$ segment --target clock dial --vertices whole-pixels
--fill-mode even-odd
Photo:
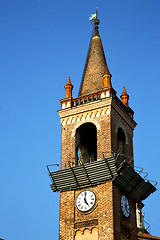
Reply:
[[[121,199],[121,208],[124,215],[124,216],[128,218],[130,214],[130,208],[128,200],[125,196],[122,196]]]
[[[87,212],[88,211],[94,206],[96,201],[96,197],[94,193],[93,192],[89,190],[84,190],[86,191],[82,191],[78,196],[76,201],[76,205],[79,210],[83,212]]]

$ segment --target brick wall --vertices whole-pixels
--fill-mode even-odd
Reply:
[[[73,240],[76,231],[80,231],[83,233],[84,229],[89,229],[91,232],[91,228],[95,227],[98,231],[98,240],[120,240],[125,233],[129,240],[136,240],[137,236],[135,203],[129,199],[131,214],[127,220],[122,213],[120,204],[120,200],[123,193],[115,186],[113,185],[112,181],[107,181],[106,183],[97,185],[86,189],[92,190],[96,195],[97,202],[94,208],[86,214],[80,212],[76,207],[76,199],[81,190],[62,192],[60,195],[60,217],[59,240]],[[111,97],[101,102],[90,104],[77,108],[59,111],[61,117],[62,127],[61,154],[61,168],[69,167],[68,161],[75,163],[75,137],[76,129],[82,124],[89,122],[95,124],[97,131],[97,159],[102,159],[102,153],[105,152],[105,157],[110,156],[110,152],[113,151],[117,152],[117,129],[120,125],[124,131],[126,136],[128,146],[127,147],[127,155],[133,157],[133,144],[132,140],[133,134],[133,124],[132,127],[129,118],[119,107],[118,111],[111,107],[112,103]]]
[[[69,240],[73,240],[76,231],[84,231],[84,229],[89,229],[94,227],[98,228],[98,240],[121,240],[120,236],[124,234],[124,236],[128,236],[130,240],[136,240],[137,238],[136,218],[135,211],[135,203],[129,199],[130,209],[130,217],[126,219],[123,215],[121,208],[120,201],[123,194],[117,187],[113,185],[112,181],[107,181],[106,183],[98,185],[92,188],[86,188],[92,191],[96,194],[96,204],[94,208],[89,212],[85,214],[79,211],[76,207],[76,199],[78,195],[82,190],[72,191],[61,193],[60,208],[60,227],[59,234],[60,232],[59,239],[62,240],[66,239]]]

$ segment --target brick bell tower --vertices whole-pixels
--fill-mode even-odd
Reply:
[[[112,76],[107,65],[101,40],[98,29],[99,21],[97,18],[93,20],[93,32],[90,44],[78,97],[72,98],[72,91],[73,87],[69,76],[65,89],[65,98],[60,100],[61,108],[58,112],[60,116],[62,129],[61,152],[61,169],[55,172],[49,172],[52,179],[51,189],[55,192],[60,192],[59,240],[118,240],[122,239],[137,240],[136,211],[136,203],[140,203],[151,193],[155,191],[155,187],[149,182],[145,182],[143,178],[134,170],[133,147],[133,133],[136,123],[133,119],[134,112],[128,105],[129,96],[124,87],[121,97],[121,101],[116,95],[116,91],[112,88],[111,78]]]

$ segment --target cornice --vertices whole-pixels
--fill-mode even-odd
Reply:
[[[111,102],[112,98],[110,97],[108,98],[107,98],[93,102],[88,103],[81,105],[75,107],[69,108],[58,110],[59,115],[61,119],[64,118],[72,116],[79,114],[86,113],[90,111],[97,110],[99,110],[103,108],[111,105]]]
[[[112,100],[112,104],[111,104],[113,109],[118,113],[129,126],[134,130],[135,126],[136,128],[137,123],[126,113],[124,109],[122,109],[120,105],[113,99]]]

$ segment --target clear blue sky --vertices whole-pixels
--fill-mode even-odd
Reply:
[[[92,29],[91,25],[88,19],[89,15],[95,12],[97,2],[99,6],[100,32],[109,68],[113,76],[112,82],[118,96],[120,96],[124,85],[130,97],[130,105],[135,112],[135,120],[138,124],[134,134],[134,153],[136,166],[142,166],[149,175],[148,179],[159,181],[160,163],[160,126],[159,122],[160,116],[159,98],[160,80],[160,0],[113,0],[107,1],[94,0],[80,1],[70,0],[66,1],[44,0],[0,0],[0,6],[0,237],[10,240],[44,240],[58,240],[58,234],[59,194],[52,192],[46,166],[60,161],[61,130],[59,117],[56,111],[60,108],[59,99],[64,98],[64,88],[69,74],[74,88],[74,96],[76,97],[80,83],[88,47]],[[151,234],[160,236],[160,192],[159,190],[144,201],[145,220],[151,224]]]

